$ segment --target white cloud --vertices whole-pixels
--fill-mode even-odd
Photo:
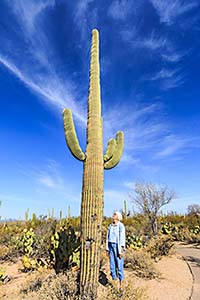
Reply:
[[[120,130],[124,131],[125,139],[125,151],[124,155],[129,157],[130,152],[138,151],[143,149],[147,149],[153,145],[160,134],[165,133],[165,124],[157,116],[161,110],[161,106],[157,103],[144,106],[138,106],[134,105],[130,106],[121,106],[121,105],[114,107],[103,116],[104,121],[104,125],[105,141],[112,137],[115,137],[116,132]]]
[[[42,169],[38,170],[35,173],[35,180],[41,185],[45,187],[55,189],[59,189],[63,190],[64,188],[64,181],[60,173],[59,167],[58,165],[55,161],[51,160],[45,165],[45,166],[43,170]]]
[[[131,182],[127,181],[128,182],[124,182],[123,185],[127,188],[132,190],[134,188],[135,184],[135,182]]]
[[[179,74],[178,75],[171,77],[167,78],[162,82],[161,87],[164,90],[168,90],[174,88],[176,88],[184,84],[185,83],[185,79],[184,79],[183,75]]]
[[[162,79],[171,78],[179,71],[175,69],[171,70],[163,68],[164,69],[162,69],[153,76],[152,76],[151,80],[157,80]]]
[[[163,59],[164,60],[169,62],[176,63],[180,61],[184,56],[185,55],[177,52],[175,52],[173,53],[163,54],[161,55]]]
[[[150,80],[155,81],[159,80],[161,89],[166,90],[167,90],[178,87],[184,83],[184,78],[183,74],[180,73],[180,69],[170,69],[162,68],[162,69],[150,78]]]
[[[13,1],[11,8],[15,16],[15,20],[21,28],[20,41],[14,36],[8,47],[5,45],[6,49],[2,46],[0,52],[0,63],[11,72],[42,99],[48,104],[55,107],[60,113],[64,107],[68,107],[73,110],[73,113],[77,119],[85,124],[86,120],[84,106],[82,102],[77,103],[73,100],[80,98],[80,96],[77,88],[70,78],[66,69],[65,73],[57,72],[58,67],[55,58],[55,54],[48,36],[45,31],[45,26],[42,21],[45,13],[48,13],[47,8],[53,8],[55,1],[53,0],[40,1],[36,2],[32,0],[22,1]],[[23,49],[20,43],[23,41]],[[3,40],[2,45],[4,45]]]
[[[128,15],[130,15],[130,13],[132,13],[135,6],[135,3],[134,3],[128,0],[118,1],[120,0],[116,0],[112,2],[108,9],[108,15],[112,17],[113,19],[118,20],[126,20]]]
[[[154,7],[160,19],[160,22],[168,25],[172,25],[176,20],[179,17],[190,11],[195,8],[199,6],[198,2],[196,1],[173,0],[172,0],[150,0],[150,1]]]
[[[135,44],[136,46],[146,48],[153,51],[159,50],[164,48],[168,47],[169,42],[166,38],[161,36],[157,36],[154,32],[152,32],[149,37],[147,37],[143,39],[136,41]]]
[[[107,145],[108,138],[115,137],[116,131],[122,130],[124,133],[124,149],[121,161],[124,162],[118,166],[123,168],[132,165],[136,167],[141,169],[145,168],[144,164],[141,160],[141,152],[149,151],[158,145],[162,139],[168,132],[168,126],[166,122],[162,118],[162,109],[159,103],[155,103],[144,106],[139,106],[135,105],[129,106],[121,106],[121,105],[114,107],[110,110],[103,116],[104,122],[104,145]]]
[[[126,152],[125,151],[122,155],[120,162],[127,164],[129,164],[129,166],[134,165],[138,165],[140,163],[140,159],[137,157],[132,156],[134,155],[129,154]]]
[[[85,124],[86,120],[83,109],[74,102],[73,89],[73,85],[69,86],[70,84],[68,80],[64,86],[61,81],[56,75],[50,74],[44,78],[44,77],[39,74],[33,74],[31,73],[25,74],[14,64],[5,58],[0,55],[0,63],[16,76],[20,80],[28,87],[34,92],[38,94],[42,100],[46,102],[47,104],[52,105],[57,108],[60,113],[64,107],[68,107],[72,110],[77,119]]]
[[[26,24],[26,28],[25,29],[23,25],[21,28],[26,32],[28,28],[29,33],[35,29],[35,21],[37,17],[38,16],[46,9],[49,7],[53,7],[55,4],[55,0],[46,0],[38,1],[26,0],[22,0],[12,1],[12,3],[8,0],[7,1],[7,3],[10,4],[16,15],[20,16],[21,21],[22,23],[20,24]]]
[[[61,171],[61,167],[60,166],[55,160],[51,159],[47,159],[43,164],[43,165],[39,167],[33,166],[31,167],[30,165],[28,169],[26,169],[25,168],[19,165],[19,169],[21,174],[29,178],[39,187],[43,187],[49,189],[54,189],[58,191],[64,192],[66,188],[66,186],[64,183],[65,181]]]
[[[95,0],[78,0],[75,7],[74,18],[74,24],[79,30],[81,34],[81,41],[79,42],[84,42],[88,39],[88,35],[91,33],[91,29],[96,28],[96,26],[98,18],[97,10],[95,7],[91,7],[91,6],[94,1]],[[88,47],[86,46],[84,45],[84,47]]]
[[[145,48],[151,51],[159,51],[168,49],[171,45],[171,44],[166,37],[158,35],[153,30],[148,36],[144,37],[139,36],[136,27],[135,29],[127,30],[121,30],[120,33],[121,38],[126,42],[130,43],[130,45],[134,48]]]
[[[156,155],[157,158],[163,158],[174,155],[180,154],[184,154],[188,152],[190,148],[200,147],[199,146],[200,139],[197,137],[189,137],[179,136],[175,134],[169,134],[171,135],[167,135],[163,140],[161,146],[161,150]]]

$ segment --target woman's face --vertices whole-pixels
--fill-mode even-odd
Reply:
[[[113,217],[112,215],[113,219],[113,221],[118,221],[118,217],[116,213],[113,213]]]

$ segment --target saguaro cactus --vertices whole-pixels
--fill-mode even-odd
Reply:
[[[117,165],[122,154],[123,148],[123,132],[117,132],[116,139],[109,139],[108,146],[105,155],[103,155],[103,135],[101,109],[100,84],[99,48],[99,33],[95,28],[92,32],[92,40],[90,62],[90,78],[88,104],[87,137],[87,145],[85,155],[82,151],[77,138],[75,130],[71,111],[68,108],[63,111],[65,135],[67,144],[72,154],[79,160],[83,161],[84,165],[82,189],[81,218],[81,263],[80,286],[80,296],[83,300],[85,295],[89,295],[90,299],[96,299],[99,271],[102,228],[103,206],[103,195],[104,169],[111,169]]]

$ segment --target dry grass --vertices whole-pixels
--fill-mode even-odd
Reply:
[[[32,280],[26,283],[21,290],[21,295],[20,300],[60,300],[60,299],[65,300],[77,300],[77,293],[78,289],[77,280],[77,273],[73,272],[68,272],[64,274],[54,275],[50,275],[46,278],[44,280],[39,276]]]
[[[133,288],[129,283],[123,290],[123,292],[118,291],[111,286],[108,285],[104,290],[101,295],[100,299],[103,300],[116,300],[120,298],[120,299],[125,300],[148,300],[148,298],[146,294],[144,289],[138,288]]]
[[[125,260],[125,267],[130,269],[133,270],[134,274],[139,277],[148,279],[152,279],[160,277],[158,272],[155,268],[149,254],[143,251],[139,251],[131,249],[129,249],[126,251]]]

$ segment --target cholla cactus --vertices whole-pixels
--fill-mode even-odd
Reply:
[[[106,153],[103,156],[103,137],[101,109],[100,84],[99,48],[99,34],[95,28],[92,32],[91,59],[90,64],[90,81],[88,103],[87,138],[86,153],[83,152],[79,144],[75,130],[71,111],[68,108],[63,111],[65,135],[67,144],[73,156],[84,163],[84,168],[82,190],[81,217],[81,264],[80,289],[81,299],[84,299],[84,295],[89,295],[90,299],[96,299],[99,271],[102,228],[103,206],[103,197],[104,169],[111,169],[117,165],[122,154],[124,137],[121,131],[116,134],[116,139],[109,139]]]

